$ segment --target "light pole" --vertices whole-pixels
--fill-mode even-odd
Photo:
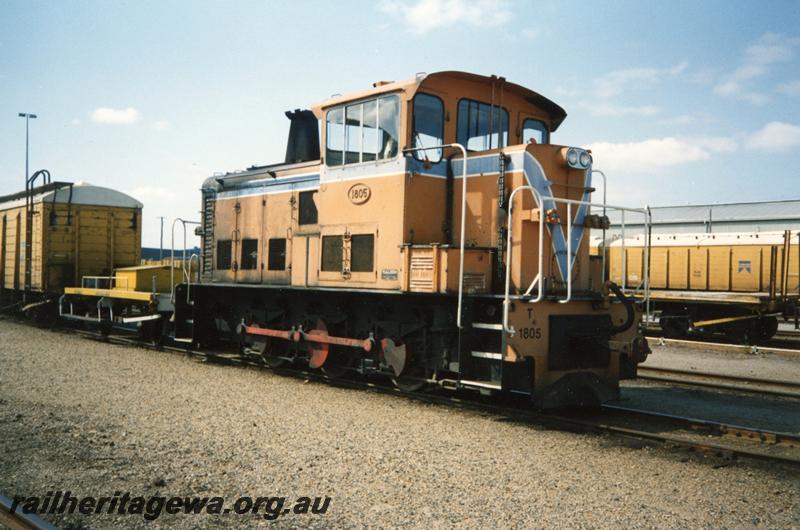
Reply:
[[[18,113],[18,117],[24,117],[26,120],[26,153],[25,166],[26,188],[29,175],[29,119],[36,119],[37,115],[30,113]]]
[[[159,258],[160,261],[163,260],[163,229],[165,216],[159,216],[160,222],[160,231],[161,229],[160,236]]]

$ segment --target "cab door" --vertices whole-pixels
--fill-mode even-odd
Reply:
[[[303,287],[316,286],[318,283],[319,243],[320,239],[319,234],[304,234],[295,236],[292,241],[292,258],[291,281],[293,286]]]
[[[240,198],[240,207],[237,213],[237,223],[238,235],[235,239],[236,259],[237,266],[235,283],[252,284],[257,284],[262,282],[264,264],[261,247],[265,229],[266,207],[266,196],[256,196],[244,197]]]

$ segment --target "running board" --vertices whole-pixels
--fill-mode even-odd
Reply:
[[[504,359],[500,353],[489,352],[475,351],[471,351],[472,357],[494,360],[499,360],[497,361]]]
[[[72,320],[83,321],[99,323],[104,321],[96,317],[91,317],[69,314],[61,314],[59,318],[64,318]]]
[[[157,320],[161,318],[161,314],[153,314],[151,315],[146,315],[134,317],[119,317],[118,321],[125,324],[132,323],[148,321]]]
[[[477,329],[493,330],[498,331],[503,331],[503,325],[499,323],[491,323],[473,322],[471,325],[472,328]]]
[[[482,388],[497,390],[501,390],[502,386],[498,384],[484,381],[480,381],[460,380],[460,383],[462,386],[466,386]]]

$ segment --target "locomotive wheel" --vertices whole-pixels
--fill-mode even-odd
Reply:
[[[282,349],[277,343],[278,341],[265,336],[256,336],[253,340],[248,349],[250,353],[260,355],[264,363],[270,368],[276,369],[281,367],[288,363],[287,359],[277,356],[278,353],[283,353]]]
[[[310,342],[310,350],[309,367],[313,369],[321,368],[326,362],[330,350],[330,346],[328,343],[320,342]],[[317,319],[315,328],[306,333],[311,336],[328,337],[327,327],[322,319]]]
[[[278,354],[284,354],[284,348],[276,344],[277,341],[265,338],[266,346],[262,353],[262,357],[266,365],[270,368],[275,369],[280,368],[289,363],[289,361],[285,358],[278,356]]]
[[[408,393],[420,391],[428,385],[427,378],[428,380],[433,373],[423,367],[410,368],[409,373],[407,373],[397,377],[392,377],[392,382],[396,388]]]
[[[333,347],[329,352],[325,363],[321,369],[329,379],[337,379],[344,376],[352,365],[352,357],[348,355],[340,348]]]

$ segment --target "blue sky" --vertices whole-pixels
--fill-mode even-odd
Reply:
[[[158,245],[158,216],[198,218],[200,184],[213,173],[283,160],[288,123],[283,111],[303,107],[334,94],[364,89],[376,80],[411,78],[416,72],[455,69],[501,75],[550,97],[567,109],[568,118],[552,138],[555,143],[592,147],[596,166],[609,174],[609,200],[634,206],[799,198],[800,190],[800,1],[565,2],[510,0],[386,0],[377,2],[177,1],[36,2],[4,0],[0,8],[0,194],[16,191],[24,186],[24,121],[17,112],[35,112],[40,118],[31,122],[31,168],[48,168],[58,180],[86,181],[127,191],[144,203],[144,244]]]

